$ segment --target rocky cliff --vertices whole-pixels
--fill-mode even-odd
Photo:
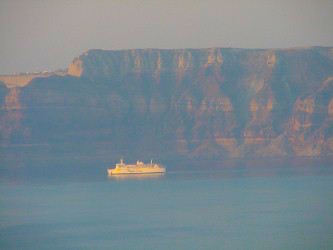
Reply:
[[[13,145],[56,144],[74,144],[78,146],[93,143],[110,145],[110,153],[119,152],[123,154],[154,155],[170,155],[190,157],[250,157],[273,156],[317,156],[333,154],[333,49],[319,47],[288,49],[238,49],[224,48],[165,50],[155,49],[112,51],[90,50],[73,60],[64,76],[55,75],[34,78],[24,86],[0,84],[0,143],[3,148]]]

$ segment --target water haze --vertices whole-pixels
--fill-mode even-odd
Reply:
[[[314,161],[303,159],[300,164],[290,161],[241,161],[224,163],[211,161],[181,161],[167,164],[168,174],[111,178],[101,168],[96,171],[84,171],[68,174],[68,178],[63,178],[61,174],[56,178],[48,179],[45,175],[29,177],[10,175],[6,172],[2,172],[0,188],[0,249],[7,249],[333,249],[333,168],[330,160],[320,160]]]

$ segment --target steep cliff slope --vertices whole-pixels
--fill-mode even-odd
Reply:
[[[106,143],[118,152],[148,155],[156,154],[181,155],[188,157],[231,157],[264,156],[316,156],[333,154],[333,49],[319,47],[288,49],[238,49],[222,48],[200,49],[162,50],[156,49],[113,51],[91,50],[76,58],[68,68],[68,74],[64,76],[52,76],[32,79],[26,86],[8,88],[4,85],[0,85],[0,144],[4,147],[16,144],[73,144]]]

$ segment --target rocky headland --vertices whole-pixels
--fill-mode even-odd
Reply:
[[[3,157],[9,148],[32,147],[36,145],[45,145],[49,147],[56,145],[69,145],[76,150],[85,145],[92,145],[86,154],[91,153],[91,148],[95,148],[94,154],[108,154],[116,156],[129,154],[147,157],[156,156],[205,157],[203,158],[236,157],[315,156],[333,155],[333,48],[319,47],[285,49],[242,49],[222,48],[165,50],[161,49],[142,49],[115,51],[90,50],[75,58],[65,73],[59,73],[43,75],[0,76],[0,144]]]

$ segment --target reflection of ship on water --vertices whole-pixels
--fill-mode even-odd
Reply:
[[[143,174],[148,175],[165,173],[166,171],[165,167],[160,164],[153,163],[152,161],[148,164],[144,164],[144,163],[139,161],[138,160],[136,164],[125,164],[123,160],[121,158],[120,163],[116,164],[115,168],[111,169],[112,168],[108,169],[108,175],[112,176],[117,175],[124,175],[139,174]]]

